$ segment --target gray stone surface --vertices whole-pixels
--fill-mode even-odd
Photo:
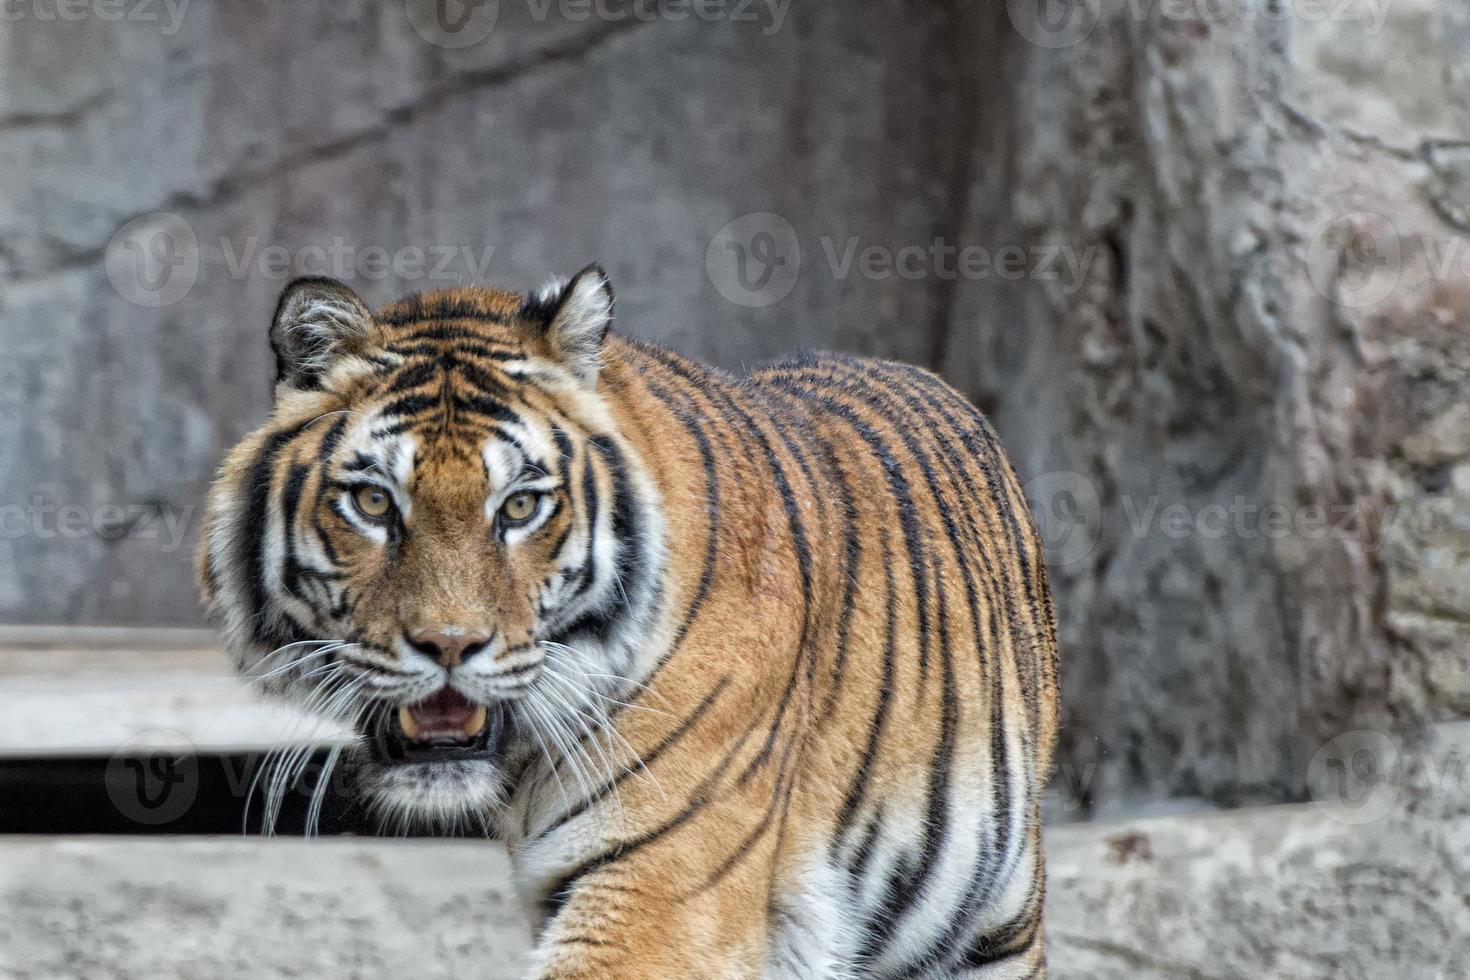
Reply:
[[[502,849],[490,844],[393,841],[87,838],[29,840],[11,837],[0,842],[0,977],[29,980],[96,977],[194,980],[208,978],[511,978],[519,976],[530,939],[508,887],[508,864]]]
[[[1009,17],[1032,4],[972,5],[973,34],[992,39],[962,81],[977,107],[975,177],[965,201],[967,239],[1064,247],[1086,269],[1080,285],[1037,277],[962,280],[953,297],[944,365],[993,415],[1033,493],[1052,546],[1064,665],[1063,783],[1097,814],[1164,796],[1228,804],[1299,798],[1313,751],[1343,731],[1464,715],[1470,675],[1470,463],[1465,406],[1470,397],[1470,226],[1465,175],[1470,124],[1465,98],[1470,7],[1427,0],[1374,4],[1100,2],[1044,5],[1060,18],[1050,27]]]
[[[778,24],[769,4],[741,5],[754,20],[657,19],[578,17],[589,5],[500,0],[493,31],[478,45],[435,47],[416,31],[434,2],[282,5],[187,3],[176,33],[157,23],[22,18],[0,20],[0,268],[0,503],[25,509],[0,537],[0,621],[197,622],[188,534],[112,533],[123,520],[111,513],[58,530],[55,508],[74,504],[90,519],[106,504],[162,508],[192,533],[196,506],[224,449],[265,416],[271,376],[264,330],[280,289],[296,271],[338,271],[374,303],[416,289],[487,280],[526,289],[600,259],[616,283],[621,328],[734,367],[801,347],[840,347],[924,361],[941,301],[921,283],[812,273],[825,264],[823,242],[926,243],[944,229],[949,174],[957,158],[946,79],[949,30],[945,10],[905,4],[797,5]],[[720,228],[751,212],[781,215],[809,267],[777,302],[750,306],[724,298],[761,303],[778,293],[741,290],[728,249],[706,255]],[[128,242],[179,256],[183,263],[140,266]],[[612,1],[598,10],[660,9]]]
[[[1053,827],[1047,834],[1049,889],[1048,933],[1052,980],[1384,980],[1460,980],[1470,949],[1470,730],[1458,725],[1411,741],[1366,732],[1335,743],[1313,760],[1314,803]],[[124,978],[369,977],[517,977],[530,941],[508,886],[508,863],[499,846],[487,841],[175,839],[137,838],[0,838],[0,976],[22,980],[104,976]]]
[[[1128,978],[1375,980],[1388,977],[1447,980],[1464,976],[1470,942],[1470,742],[1465,725],[1452,725],[1407,741],[1365,731],[1341,737],[1313,758],[1313,803],[1179,817],[1055,828],[1048,834],[1049,937],[1057,980],[1124,980]]]
[[[499,0],[493,31],[467,47],[425,26],[434,3],[150,5],[161,20],[43,17],[55,0],[36,0],[0,26],[0,621],[196,623],[189,559],[198,499],[223,448],[264,415],[270,382],[263,327],[278,289],[293,271],[339,271],[375,302],[405,290],[485,278],[519,287],[598,258],[613,272],[623,328],[735,367],[805,345],[887,354],[938,366],[993,414],[1051,537],[1065,664],[1061,798],[1068,814],[1109,814],[1160,798],[1230,804],[1300,799],[1315,749],[1343,731],[1463,716],[1470,708],[1470,423],[1470,108],[1470,8],[1434,0],[1278,4],[1107,0],[1047,5],[1079,19],[1040,29],[1030,2],[751,4],[752,21],[627,17],[567,16],[585,5]],[[735,276],[740,247],[773,259],[760,289]],[[180,241],[180,265],[139,264],[130,246]]]
[[[0,627],[0,760],[103,758],[161,752],[184,755],[266,751],[291,745],[340,746],[356,739],[352,732],[277,699],[268,699],[240,681],[210,630],[132,628]]]

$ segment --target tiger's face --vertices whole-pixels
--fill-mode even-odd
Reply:
[[[421,817],[443,824],[487,821],[505,801],[518,772],[541,754],[570,752],[605,721],[603,707],[637,679],[637,639],[651,615],[661,543],[653,490],[617,434],[597,388],[599,355],[611,316],[611,291],[601,270],[592,269],[529,300],[508,293],[462,290],[415,297],[373,314],[343,285],[320,279],[288,286],[271,329],[279,366],[276,401],[268,423],[231,451],[210,498],[200,562],[206,599],[243,672],[269,691],[351,725],[360,739],[359,784],[385,815]]]

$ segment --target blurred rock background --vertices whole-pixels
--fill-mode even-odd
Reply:
[[[1433,0],[1060,0],[677,3],[564,0],[317,4],[24,0],[0,18],[0,612],[4,623],[197,624],[190,557],[199,501],[223,450],[265,416],[272,373],[264,333],[278,290],[296,273],[338,275],[372,301],[472,280],[526,288],[600,260],[617,286],[619,328],[738,370],[800,346],[898,357],[938,368],[995,418],[1048,536],[1062,630],[1066,716],[1054,819],[1301,800],[1319,747],[1358,729],[1402,733],[1470,713],[1470,108],[1470,6]]]

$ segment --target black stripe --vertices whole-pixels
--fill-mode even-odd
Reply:
[[[463,412],[487,417],[499,422],[511,422],[518,423],[522,421],[521,416],[499,401],[483,394],[474,394],[470,395],[454,394],[451,398],[451,407],[456,412]]]
[[[897,647],[896,619],[897,615],[897,594],[887,537],[882,535],[882,566],[885,572],[886,590],[886,619],[882,675],[877,693],[878,699],[868,731],[868,736],[853,779],[845,796],[829,846],[830,853],[834,854],[848,834],[866,794],[874,763],[880,748],[893,694]]]
[[[436,395],[418,394],[408,394],[400,397],[386,404],[379,410],[378,415],[382,417],[411,416],[416,415],[428,409],[439,406],[442,400]]]
[[[418,321],[432,319],[451,319],[478,320],[499,324],[507,323],[508,319],[503,315],[491,312],[476,304],[462,300],[456,301],[419,294],[393,304],[399,308],[386,315],[379,314],[376,319],[381,324],[391,327],[399,327]],[[444,324],[435,325],[418,331],[399,339],[451,339],[459,335],[480,336],[475,332],[463,327],[455,327]]]
[[[768,805],[757,820],[755,825],[710,874],[695,888],[690,897],[707,890],[720,882],[745,859],[772,828],[777,810],[781,810],[781,823],[783,830],[796,778],[795,767],[790,766],[791,758],[797,748],[798,740],[790,739],[783,747]]]
[[[269,521],[269,503],[274,464],[281,450],[310,424],[309,420],[268,435],[247,472],[242,494],[247,500],[237,552],[238,561],[244,569],[245,600],[255,642],[273,648],[292,639],[273,617],[266,615],[268,592],[265,581],[265,565],[264,544]]]
[[[718,699],[730,682],[730,675],[725,675],[701,700],[679,725],[663,737],[649,752],[641,754],[637,762],[637,770],[646,771],[650,765],[685,737]],[[538,841],[584,812],[594,803],[602,799],[634,772],[634,768],[624,768],[590,795],[586,796],[535,836]]]
[[[692,624],[708,598],[717,566],[719,534],[721,517],[721,490],[718,469],[710,440],[698,416],[694,414],[692,400],[686,392],[679,392],[683,405],[675,405],[673,393],[654,382],[648,381],[647,385],[651,393],[662,402],[695,439],[700,455],[705,477],[705,512],[709,527],[702,562],[701,576],[670,645],[670,653],[679,649]]]
[[[442,365],[434,361],[418,361],[403,368],[389,382],[383,390],[387,393],[397,393],[420,387],[441,378],[444,369]]]
[[[982,936],[959,956],[956,966],[965,969],[980,969],[1023,954],[1034,945],[1037,936],[1038,912],[1029,907],[1009,922]]]
[[[501,362],[530,358],[526,351],[516,348],[494,348],[475,342],[481,339],[479,334],[466,331],[456,338],[442,337],[421,338],[424,342],[414,343],[415,335],[395,341],[386,348],[401,357],[427,357],[432,358],[455,357],[468,357]]]
[[[357,451],[352,459],[342,464],[342,471],[349,473],[376,473],[386,477],[388,474],[383,463],[361,451]]]
[[[718,396],[726,411],[722,418],[733,427],[737,422],[759,447],[772,474],[786,514],[802,584],[802,628],[796,644],[791,676],[788,680],[762,748],[741,773],[740,781],[745,782],[762,766],[768,762],[796,688],[796,679],[806,659],[816,655],[810,644],[812,616],[812,567],[810,546],[790,481],[774,447],[751,415],[735,401],[726,385],[716,383],[714,374],[657,347],[644,345],[638,347],[688,383],[697,387],[712,399]],[[767,419],[777,430],[788,450],[811,483],[811,472],[803,457],[778,419],[768,415]],[[756,394],[752,385],[738,386],[746,396]]]
[[[880,803],[868,824],[864,834],[848,865],[849,881],[850,887],[854,894],[859,893],[874,851],[876,842],[881,833],[884,817],[883,807]]]
[[[338,414],[324,436],[317,455],[323,464],[327,463],[335,452],[348,422],[348,414],[344,412]]]
[[[482,395],[504,399],[510,390],[505,383],[489,374],[472,361],[455,358],[447,358],[448,362],[456,374],[464,381],[479,391]]]
[[[565,476],[567,465],[574,457],[574,445],[570,436],[561,426],[557,425],[552,428],[553,437],[559,456],[557,463],[557,474],[559,478],[565,480]]]
[[[645,560],[646,542],[627,466],[621,452],[607,435],[595,435],[589,441],[609,470],[611,484],[611,530],[614,540],[613,573],[616,578],[605,599],[595,607],[580,614],[576,620],[558,631],[556,639],[560,642],[588,633],[604,640],[612,629],[626,621],[632,596],[642,594],[648,574]],[[589,484],[586,474],[591,474],[589,453],[587,468],[584,472],[584,490],[592,494],[591,500],[596,501],[595,483]],[[578,586],[576,597],[583,595],[596,577],[590,574]],[[595,539],[595,523],[589,523],[589,559],[592,558]],[[597,508],[591,507],[592,521],[596,518]]]
[[[850,652],[851,629],[862,560],[861,530],[859,526],[859,516],[851,485],[830,446],[824,441],[827,463],[836,485],[836,495],[841,514],[844,540],[842,578],[842,592],[837,620],[837,630],[831,676],[822,707],[818,713],[818,723],[825,722],[834,712],[845,678],[845,670]]]
[[[584,450],[582,461],[581,487],[584,507],[586,514],[587,544],[584,557],[576,569],[569,573],[568,582],[577,585],[567,603],[573,602],[582,597],[591,586],[594,579],[595,552],[597,525],[600,515],[600,499],[598,491],[592,453]]]
[[[991,769],[996,774],[993,805],[995,845],[979,857],[963,901],[958,903],[956,916],[933,948],[942,950],[950,946],[966,924],[964,910],[987,902],[995,887],[1009,880],[1023,849],[1010,849],[1011,823],[1010,763],[1004,724],[1004,665],[996,661],[992,672],[982,648],[978,648],[983,673],[991,673]],[[889,403],[883,412],[893,414],[900,412],[888,396],[895,395],[923,419],[922,431],[936,434],[948,429],[952,439],[935,439],[940,457],[955,484],[963,486],[970,501],[995,497],[999,487],[984,495],[975,487],[965,462],[956,456],[954,444],[962,441],[952,419],[955,413],[943,411],[932,402],[917,398],[912,376],[899,381],[895,389],[872,387],[871,380],[874,372],[883,366],[874,362],[846,362],[848,382],[863,384],[865,396]],[[973,508],[961,508],[975,555],[985,568],[984,585],[989,610],[996,608],[993,584],[1001,587],[1008,618],[1014,629],[1020,621],[1013,599],[1013,591],[1006,563],[1000,563],[999,582],[988,556],[988,549],[973,521]],[[960,561],[979,642],[981,633],[976,598],[967,563]],[[1003,649],[993,615],[986,617],[995,651]],[[838,379],[803,375],[803,380],[832,385]],[[933,471],[924,455],[918,454],[922,466],[933,484]],[[942,497],[938,498],[944,508],[946,524],[953,530],[954,522]],[[1025,640],[1016,639],[1013,651],[1018,652]],[[937,384],[924,387],[926,394],[943,385]],[[990,861],[1000,861],[1000,869]]]
[[[282,587],[288,594],[298,595],[302,567],[297,560],[294,524],[306,480],[311,468],[303,463],[294,463],[290,466],[281,494],[281,515],[283,535],[284,566],[282,572]]]
[[[415,428],[415,421],[405,419],[386,426],[376,427],[370,431],[370,438],[374,440],[381,440],[393,437]]]
[[[621,842],[593,857],[585,860],[561,878],[550,891],[544,904],[547,917],[553,916],[564,906],[577,882],[590,873],[634,854],[676,830],[699,814],[713,799],[714,791],[754,731],[756,724],[752,720],[717,764],[699,783],[680,812],[654,828],[636,837]]]
[[[561,556],[561,552],[575,526],[575,519],[569,512],[569,518],[553,544],[549,551],[553,564],[559,566],[559,560]]]

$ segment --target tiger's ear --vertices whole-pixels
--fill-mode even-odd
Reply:
[[[346,285],[330,278],[302,278],[289,283],[281,295],[270,331],[270,343],[276,357],[278,386],[307,390],[319,387],[321,378],[339,357],[354,350],[374,330],[371,312],[359,297]]]
[[[559,289],[554,285],[544,290],[537,300],[544,311],[546,336],[553,352],[589,387],[595,386],[605,340],[613,318],[614,297],[607,275],[601,267],[594,264],[581,271]]]

